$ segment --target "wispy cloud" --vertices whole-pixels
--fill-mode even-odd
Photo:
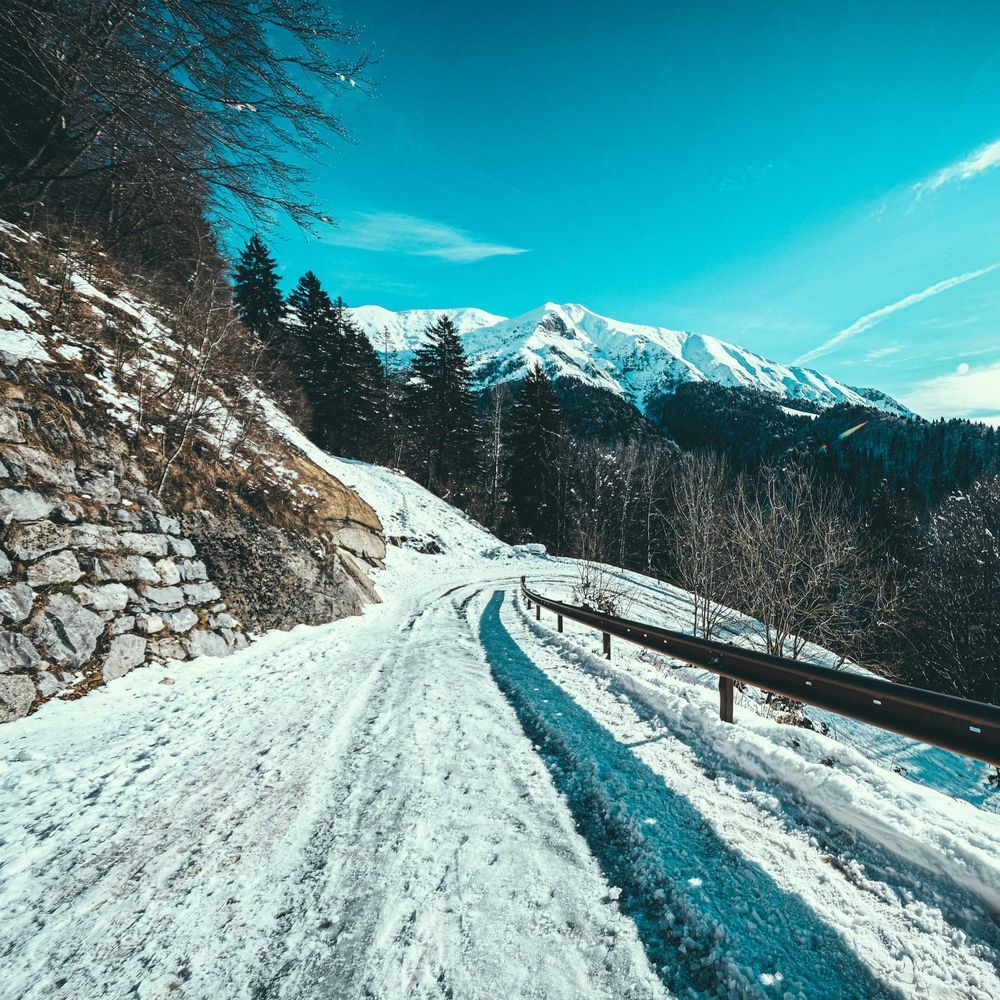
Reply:
[[[878,360],[892,355],[898,353],[904,349],[901,345],[893,345],[869,350],[865,356],[864,360],[869,362]]]
[[[926,180],[913,186],[918,197],[934,191],[943,186],[956,181],[964,181],[992,168],[1000,166],[1000,139],[980,147],[964,158],[943,168]]]
[[[463,230],[445,224],[400,213],[375,212],[356,214],[346,217],[336,229],[322,237],[329,244],[373,251],[405,254],[413,256],[431,257],[454,263],[470,263],[497,256],[518,255],[529,251],[523,248],[487,242],[476,237]]]
[[[865,315],[817,347],[796,358],[795,364],[806,364],[832,351],[851,338],[869,329],[894,313],[912,306],[950,289],[996,270],[1000,266],[1000,261],[981,269],[964,273],[941,281],[921,291]]]
[[[978,368],[971,368],[966,364],[960,365],[956,371],[921,382],[903,398],[907,406],[923,416],[963,417],[997,425],[1000,420],[1000,361]]]

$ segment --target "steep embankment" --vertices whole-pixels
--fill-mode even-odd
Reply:
[[[247,408],[237,411],[225,382],[234,372],[202,364],[211,341],[186,339],[171,315],[128,291],[122,278],[98,253],[85,259],[64,245],[5,225],[0,237],[0,722],[16,719],[50,697],[74,697],[150,661],[182,660],[203,654],[224,655],[247,644],[246,633],[326,621],[357,612],[376,597],[367,572],[385,556],[380,522],[370,506]],[[253,383],[238,388],[260,397]]]

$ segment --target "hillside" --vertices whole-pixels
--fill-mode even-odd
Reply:
[[[369,337],[376,349],[390,351],[405,359],[423,342],[427,326],[442,314],[450,316],[462,338],[478,388],[486,388],[506,380],[521,378],[535,363],[541,364],[551,379],[573,379],[589,387],[608,391],[628,401],[643,412],[658,398],[672,393],[680,384],[711,382],[727,387],[752,387],[790,402],[801,401],[825,407],[841,404],[865,405],[904,415],[910,411],[878,390],[854,388],[815,370],[772,362],[752,352],[704,334],[631,324],[603,317],[577,304],[548,304],[514,318],[499,317],[477,309],[412,310],[395,313],[373,305],[352,309],[352,316]]]
[[[135,289],[97,250],[6,225],[0,229],[0,633],[0,722],[17,719],[47,700],[75,698],[144,664],[223,655],[246,646],[248,637],[268,629],[333,620],[377,598],[365,571],[385,555],[381,526],[371,507],[272,428],[276,405],[250,371],[229,362],[253,357],[243,332],[212,299],[185,299],[171,308],[153,301],[151,288]]]

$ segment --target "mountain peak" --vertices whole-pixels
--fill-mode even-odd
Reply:
[[[546,301],[542,306],[510,319],[475,308],[421,309],[392,312],[376,305],[352,309],[353,316],[378,349],[409,355],[424,342],[427,328],[443,314],[451,318],[463,339],[476,385],[482,388],[523,377],[535,364],[540,364],[552,379],[571,378],[622,397],[643,411],[652,399],[670,393],[685,382],[710,381],[726,386],[755,388],[789,401],[804,400],[824,407],[846,402],[908,415],[910,411],[887,395],[872,389],[859,390],[817,371],[771,361],[753,352],[705,334],[628,323],[600,315],[581,304]]]

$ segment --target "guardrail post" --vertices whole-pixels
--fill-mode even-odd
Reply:
[[[603,652],[605,659],[610,660],[611,658],[611,637],[609,633],[605,632],[603,635]]]
[[[720,720],[727,723],[734,723],[734,680],[720,675],[719,680],[720,710]]]
[[[557,617],[557,631],[562,634],[563,631],[563,617],[560,613]]]
[[[535,607],[536,611],[536,620],[540,620],[540,618],[541,606],[536,603]]]

